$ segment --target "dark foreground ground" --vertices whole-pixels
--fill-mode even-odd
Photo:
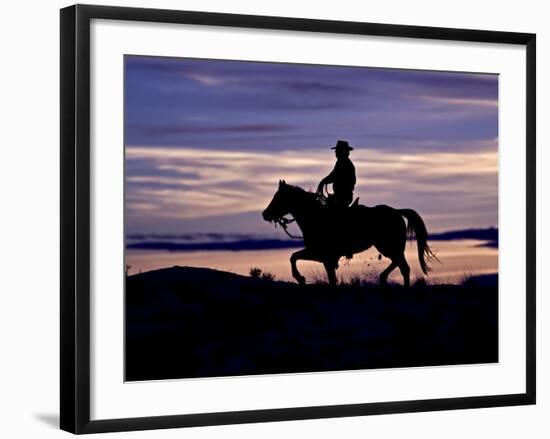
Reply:
[[[405,290],[402,286],[348,285],[333,287],[326,285],[299,286],[295,284],[258,279],[207,269],[183,267],[175,267],[127,277],[126,287],[126,380],[143,380],[360,369],[498,362],[498,305],[497,276],[493,275],[470,279],[462,285],[418,285]]]

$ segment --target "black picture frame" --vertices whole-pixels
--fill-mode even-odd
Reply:
[[[166,428],[339,417],[535,404],[536,399],[535,306],[535,223],[536,63],[536,35],[528,33],[520,33],[306,19],[167,10],[80,5],[63,8],[60,15],[61,154],[61,222],[61,270],[60,423],[61,429],[77,434]],[[121,20],[315,32],[462,41],[521,45],[526,47],[526,160],[527,164],[526,231],[526,359],[525,393],[501,395],[290,408],[160,416],[120,419],[90,420],[90,146],[90,23],[91,19]]]

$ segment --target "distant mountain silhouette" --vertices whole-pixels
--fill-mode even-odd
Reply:
[[[430,235],[429,239],[437,241],[448,240],[461,240],[470,239],[484,241],[494,242],[498,245],[498,228],[490,227],[489,228],[477,229],[469,229],[453,231],[444,232]]]
[[[181,378],[225,376],[461,364],[493,363],[498,361],[498,278],[496,274],[470,278],[461,285],[427,285],[421,282],[409,288],[392,285],[355,284],[333,287],[323,284],[300,285],[293,283],[273,281],[204,268],[172,267],[126,277],[125,325],[126,379],[130,381]]]
[[[302,240],[261,239],[247,239],[243,240],[224,242],[195,242],[191,243],[163,241],[145,241],[127,244],[126,248],[131,249],[165,250],[172,251],[196,251],[200,250],[205,251],[227,250],[230,251],[253,250],[279,249],[300,247]]]
[[[131,242],[127,242],[126,248],[131,249],[177,251],[233,251],[283,249],[303,247],[303,240],[277,239],[273,238],[265,239],[258,237],[236,234],[204,233],[200,234],[167,235],[155,234],[135,234],[127,236]],[[432,234],[428,237],[430,241],[480,240],[484,242],[479,245],[498,248],[498,228],[491,228],[458,230]]]

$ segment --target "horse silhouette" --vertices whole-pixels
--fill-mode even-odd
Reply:
[[[354,254],[364,251],[373,246],[383,255],[391,260],[391,264],[379,275],[380,284],[385,284],[389,275],[395,268],[399,267],[406,287],[410,285],[410,269],[404,254],[407,237],[416,237],[419,262],[423,273],[427,274],[430,269],[427,261],[438,260],[427,243],[428,233],[425,225],[419,214],[411,209],[397,209],[384,205],[369,207],[355,203],[350,208],[339,209],[327,207],[316,193],[306,191],[299,187],[290,185],[281,180],[277,191],[272,200],[262,214],[264,220],[281,224],[285,228],[288,223],[295,220],[302,232],[305,248],[292,254],[290,259],[292,274],[299,284],[305,284],[305,279],[298,270],[296,264],[298,260],[308,260],[320,262],[324,265],[330,285],[337,284],[336,272],[340,258],[344,256],[349,258]],[[291,215],[293,220],[286,219],[284,215]]]

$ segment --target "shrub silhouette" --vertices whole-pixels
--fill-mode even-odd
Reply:
[[[260,268],[256,267],[251,267],[249,271],[249,275],[253,278],[260,278],[262,271]]]
[[[274,281],[275,279],[275,275],[271,273],[266,271],[261,274],[261,279],[269,281]]]
[[[270,281],[274,281],[276,277],[275,276],[275,275],[267,271],[264,272],[263,270],[257,267],[251,267],[249,271],[249,274],[252,278],[265,280]]]

